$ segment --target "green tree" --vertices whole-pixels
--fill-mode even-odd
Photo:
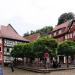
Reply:
[[[51,55],[55,56],[56,54],[56,49],[58,44],[56,40],[47,36],[46,37],[42,37],[36,41],[32,42],[33,43],[28,43],[22,44],[22,43],[15,45],[11,53],[12,56],[16,58],[20,58],[18,57],[23,58],[23,61],[25,56],[28,60],[29,57],[31,61],[30,62],[32,63],[34,59],[34,58],[38,57],[36,58],[42,58],[40,59],[44,58],[44,54],[47,50],[50,56]]]
[[[44,59],[45,64],[44,62],[45,66],[46,69],[46,61],[44,55],[44,53],[48,53],[49,55],[49,57],[56,57],[57,55],[57,48],[58,44],[56,40],[47,36],[43,37],[42,37],[36,41],[34,43],[33,50],[34,48],[35,55],[37,58]]]
[[[26,34],[25,32],[23,36],[29,36],[30,35],[29,32],[26,32]]]
[[[25,43],[23,46],[23,54],[25,58],[26,56],[27,59],[27,63],[28,61],[28,59],[29,57],[31,61],[30,61],[32,64],[32,60],[35,58],[33,48],[33,43]]]
[[[21,44],[17,44],[17,46],[16,44],[11,52],[11,55],[16,58],[21,57],[21,58],[24,57],[22,50],[22,48]]]
[[[26,57],[26,62],[29,62],[27,61],[29,57],[31,60],[31,62],[33,58],[34,60],[34,56],[33,47],[32,49],[33,45],[32,47],[33,43],[23,43],[25,44],[20,43],[20,44],[15,45],[11,53],[11,57],[12,56],[15,58],[22,58],[24,63],[24,57]]]
[[[67,67],[69,67],[68,61],[68,57],[75,54],[75,42],[71,41],[65,41],[59,45],[58,48],[58,54],[66,56],[67,60]]]
[[[23,62],[24,61],[24,57],[23,52],[22,44],[17,44],[17,46],[16,44],[11,52],[11,55],[14,59],[15,57],[15,64],[16,62],[18,59],[18,58],[22,58]]]
[[[49,34],[49,32],[53,30],[53,27],[51,26],[46,26],[42,28],[35,31],[32,31],[32,29],[29,35],[29,32],[25,33],[24,36],[28,36],[36,33],[40,33],[42,35],[40,36],[45,36]]]
[[[53,30],[53,27],[51,26],[46,26],[41,29],[39,30],[36,30],[36,33],[40,33],[42,37],[43,36],[47,36],[49,33],[49,32]]]
[[[60,16],[58,19],[58,21],[57,25],[59,25],[69,20],[74,19],[75,19],[75,17],[74,13],[70,12],[68,13],[64,13],[61,15]]]
[[[30,35],[33,34],[37,33],[36,32],[31,30]]]
[[[55,55],[57,46],[58,44],[56,40],[47,36],[45,37],[43,37],[39,39],[35,42],[34,43],[34,49],[36,56],[41,56],[42,55],[43,57],[44,52],[47,51],[48,51],[50,55]],[[55,52],[55,53],[54,54],[54,52]],[[37,55],[38,54],[40,55]]]

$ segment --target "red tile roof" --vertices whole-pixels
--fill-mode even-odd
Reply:
[[[52,30],[54,31],[58,30],[62,28],[67,28],[69,23],[68,21],[64,23],[59,25],[56,25],[54,29]]]
[[[14,39],[15,40],[24,41],[28,41],[28,40],[19,35],[11,25],[9,24],[8,26],[4,26],[2,25],[0,29],[0,37],[5,38]]]
[[[30,40],[30,42],[37,40],[40,36],[40,33],[35,33],[37,34],[28,35],[30,36],[25,36],[26,39]]]

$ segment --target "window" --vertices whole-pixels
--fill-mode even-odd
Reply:
[[[60,34],[64,33],[63,32],[63,29],[62,29],[57,32]]]
[[[72,38],[72,33],[68,34],[71,36],[68,38]]]
[[[65,29],[66,28],[61,29],[61,33],[62,33],[66,30]]]
[[[7,48],[7,52],[9,52],[9,48]]]
[[[56,36],[56,32],[54,32],[54,36]]]
[[[0,50],[1,52],[1,48],[0,46]]]
[[[59,30],[59,34],[61,34],[61,30]]]
[[[67,38],[69,39],[70,38],[70,34],[67,34]]]
[[[56,34],[57,36],[59,33],[59,31],[57,31]]]
[[[2,39],[0,39],[0,43],[2,43]]]
[[[10,48],[10,53],[12,50],[12,48]]]
[[[73,25],[75,25],[75,22],[73,22]]]
[[[67,35],[65,35],[65,39],[67,39]]]
[[[5,45],[7,42],[5,39],[4,41]]]
[[[75,36],[75,32],[73,32],[73,36]]]

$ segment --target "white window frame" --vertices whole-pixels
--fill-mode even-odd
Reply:
[[[66,33],[65,38],[66,39],[68,39],[67,35],[68,36]]]

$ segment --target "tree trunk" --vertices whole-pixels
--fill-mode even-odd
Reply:
[[[16,57],[14,60],[14,67],[16,64]]]
[[[47,68],[46,65],[46,63],[47,59],[45,57],[44,59],[44,64],[45,70]]]
[[[22,58],[23,60],[23,65],[25,65],[24,61],[24,57]]]
[[[67,69],[69,66],[68,59],[68,55],[67,58]]]
[[[26,64],[30,63],[28,61],[28,57],[26,57]]]

